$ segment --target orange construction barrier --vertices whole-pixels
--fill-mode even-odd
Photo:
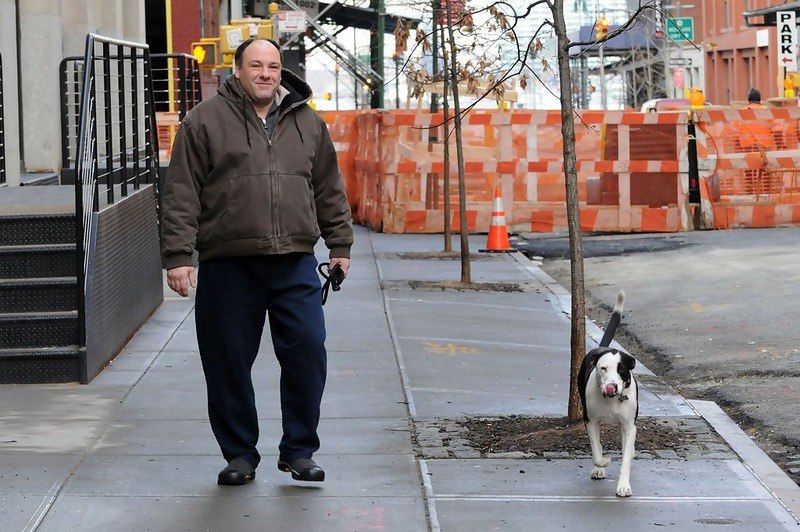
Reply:
[[[490,228],[488,236],[487,248],[479,251],[483,252],[509,252],[514,250],[510,245],[503,206],[501,189],[497,188],[494,195],[492,216]]]

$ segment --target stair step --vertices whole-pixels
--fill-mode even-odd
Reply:
[[[24,384],[70,382],[78,382],[80,374],[81,351],[77,345],[70,345],[62,347],[17,349],[0,349],[0,384]]]
[[[76,244],[51,244],[49,245],[24,245],[0,246],[0,279],[11,279],[41,277],[75,277],[77,268],[76,255]]]
[[[4,216],[0,217],[0,246],[59,244],[75,243],[75,214],[41,214],[39,215],[24,215]]]
[[[0,313],[0,349],[17,349],[47,347],[61,347],[78,343],[78,315],[76,311],[56,312]]]
[[[49,278],[10,279],[0,280],[0,313],[21,313],[70,311],[78,309],[77,277],[55,277]]]

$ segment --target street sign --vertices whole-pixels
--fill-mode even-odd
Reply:
[[[293,33],[302,33],[307,30],[306,11],[292,11],[278,11],[278,28],[280,32]]]
[[[314,19],[320,12],[318,0],[293,0],[293,3],[302,10],[306,12],[310,19]],[[281,9],[289,11],[293,9],[287,5],[281,1]]]
[[[693,41],[694,39],[694,25],[692,17],[676,17],[667,19],[667,23],[666,25],[668,39],[674,42]]]
[[[691,67],[693,63],[692,58],[688,57],[672,57],[669,59],[670,67]]]
[[[787,72],[798,72],[797,55],[797,45],[798,35],[794,11],[778,11],[777,18],[778,60],[778,66],[785,68]]]

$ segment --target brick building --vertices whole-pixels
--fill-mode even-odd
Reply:
[[[703,20],[706,49],[706,95],[708,100],[717,105],[745,101],[750,87],[760,88],[764,99],[782,96],[778,87],[777,41],[775,22],[775,12],[782,9],[800,11],[800,2],[788,2],[784,0],[703,0]]]

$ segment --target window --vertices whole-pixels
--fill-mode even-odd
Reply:
[[[724,29],[728,29],[730,25],[729,14],[729,4],[728,0],[723,0],[723,27]]]

